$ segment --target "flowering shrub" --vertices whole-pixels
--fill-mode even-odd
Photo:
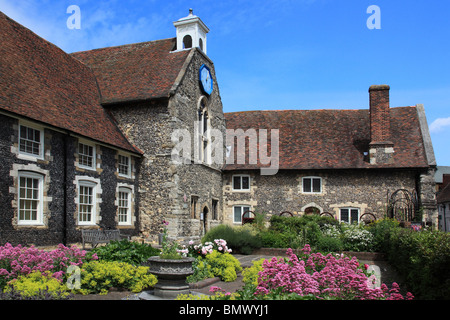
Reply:
[[[215,239],[215,240],[201,244],[195,244],[191,241],[188,246],[184,246],[182,250],[183,255],[187,256],[194,257],[195,261],[193,265],[194,270],[194,274],[188,277],[188,282],[193,282],[217,276],[221,278],[224,281],[234,281],[237,277],[237,271],[241,271],[242,269],[238,260],[230,254],[232,250],[228,248],[226,240],[220,239]]]
[[[205,256],[211,253],[215,250],[221,253],[231,253],[232,251],[227,245],[226,241],[222,239],[216,239],[211,242],[206,242],[203,244],[196,244],[192,241],[190,241],[188,246],[183,246],[183,248],[179,251],[185,255],[192,256],[190,257]]]
[[[146,288],[154,286],[157,282],[157,277],[147,272],[149,267],[139,266],[134,266],[128,263],[112,261],[89,261],[91,262],[84,263],[81,269],[81,288],[76,291],[83,294],[96,293],[107,294],[109,289],[112,287],[128,289],[134,292],[140,292]]]
[[[235,257],[228,253],[221,253],[214,249],[210,254],[206,255],[205,259],[206,259],[207,263],[211,266],[211,270],[214,275],[220,277],[222,281],[230,282],[236,280],[237,276],[237,272],[242,270],[239,260],[235,258]]]
[[[21,275],[16,279],[11,280],[5,288],[5,294],[11,294],[14,292],[18,294],[20,299],[29,299],[33,297],[39,297],[47,294],[51,300],[59,300],[71,298],[72,296],[67,287],[63,282],[53,277],[50,272],[41,273],[40,271],[33,271],[27,275]]]
[[[345,250],[354,251],[372,251],[374,244],[374,237],[372,233],[364,228],[362,225],[353,224],[349,225],[344,223],[342,227],[343,229],[343,238],[344,246]]]
[[[316,299],[367,300],[365,299],[398,300],[405,299],[399,292],[398,284],[394,283],[390,291],[384,283],[380,288],[374,288],[368,281],[368,275],[355,258],[351,259],[342,255],[311,253],[310,246],[306,245],[303,249],[303,257],[299,258],[289,249],[287,250],[288,260],[273,258],[269,261],[264,261],[262,265],[263,270],[259,274],[258,284],[255,293],[256,298],[270,299],[280,295],[290,295],[294,298],[303,297]],[[406,299],[413,299],[412,295],[407,292]]]
[[[88,260],[85,251],[79,249],[75,246],[68,248],[61,244],[55,250],[47,251],[33,247],[24,247],[20,245],[14,247],[8,243],[0,247],[0,288],[4,287],[8,281],[16,278],[21,275],[26,275],[34,271],[38,271],[43,272],[50,271],[54,277],[61,280],[64,276],[67,266],[74,265],[80,266],[83,262]],[[98,259],[97,255],[92,255],[91,259]]]

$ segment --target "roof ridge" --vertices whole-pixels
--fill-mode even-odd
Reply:
[[[114,46],[109,46],[105,47],[97,48],[86,50],[78,51],[70,53],[69,55],[76,55],[76,54],[89,52],[105,50],[110,49],[115,49],[123,47],[130,47],[139,45],[143,45],[153,43],[159,42],[172,40],[172,41],[176,39],[175,37],[171,37],[171,38],[160,39],[148,41],[138,42],[127,44],[118,45]]]
[[[369,110],[368,108],[354,109],[348,109],[326,108],[323,108],[319,109],[277,109],[269,110],[271,109],[265,110],[251,110],[235,111],[225,112],[225,114],[240,113],[262,112],[298,112],[303,111],[303,112],[324,111],[341,111],[345,112],[352,111],[360,111]],[[396,107],[392,107],[389,109],[410,108],[414,108],[417,106],[400,106]]]

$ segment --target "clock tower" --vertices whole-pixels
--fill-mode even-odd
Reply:
[[[177,51],[182,50],[189,49],[193,47],[199,47],[206,55],[207,51],[206,40],[209,29],[201,20],[198,16],[194,15],[192,9],[189,9],[189,15],[176,21],[173,23],[176,28],[177,40]]]

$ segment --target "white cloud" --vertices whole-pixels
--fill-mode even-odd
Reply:
[[[450,117],[446,117],[448,118],[438,118],[431,123],[429,128],[431,133],[436,133],[440,131],[445,127],[450,127]]]

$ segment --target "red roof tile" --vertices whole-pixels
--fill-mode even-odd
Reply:
[[[275,129],[279,129],[279,169],[340,169],[363,168],[398,167],[408,168],[419,167],[427,167],[427,163],[417,112],[415,107],[390,108],[391,120],[391,135],[394,146],[394,163],[386,165],[371,165],[364,153],[369,151],[370,129],[369,110],[296,110],[274,111],[255,111],[226,113],[225,116],[227,129]],[[258,169],[261,165],[250,165],[247,160],[245,165],[235,164],[226,165],[225,170],[246,169]],[[268,139],[270,143],[270,134]]]
[[[141,153],[138,149],[131,145],[104,108],[100,104],[100,96],[95,77],[90,69],[54,45],[43,39],[0,12],[0,109],[78,134],[125,150]]]
[[[172,52],[176,45],[176,38],[169,39],[104,48],[81,52],[72,53],[71,55],[89,66],[93,71],[96,76],[102,95],[102,103],[104,104],[128,101],[143,100],[155,98],[169,97],[170,91],[190,51],[184,51]]]

